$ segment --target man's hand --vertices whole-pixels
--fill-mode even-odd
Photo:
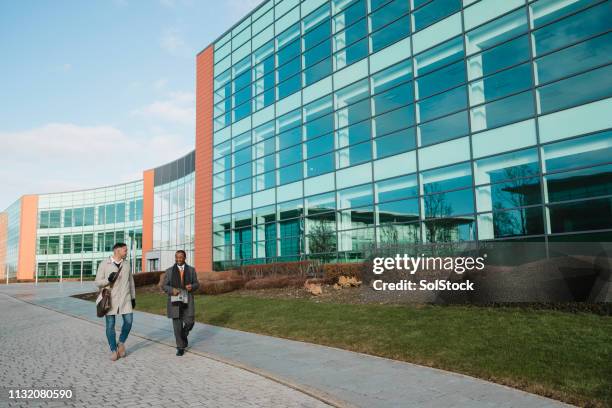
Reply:
[[[172,288],[172,295],[177,296],[180,292],[177,288]]]
[[[109,282],[112,283],[116,280],[117,276],[117,272],[113,272],[109,274],[108,279]]]
[[[192,286],[193,285],[190,284],[186,285],[186,288],[190,293],[192,289]]]

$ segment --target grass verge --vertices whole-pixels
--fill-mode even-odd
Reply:
[[[227,294],[218,296],[196,296],[196,320],[210,324],[279,337],[326,345],[457,372],[507,385],[581,406],[612,406],[612,317],[583,313],[575,313],[507,307],[497,308],[469,306],[396,305],[320,303],[302,299],[274,299]],[[166,295],[139,291],[137,310],[165,315]]]

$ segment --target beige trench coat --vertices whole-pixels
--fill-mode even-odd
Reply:
[[[130,261],[124,260],[122,264],[123,265],[119,276],[110,289],[111,289],[111,308],[106,315],[112,315],[132,313],[132,308],[131,299],[135,299],[135,288],[133,276],[130,269]],[[116,272],[118,269],[109,257],[101,262],[98,268],[96,276],[95,283],[99,288],[107,287],[110,283],[107,278],[112,272]]]

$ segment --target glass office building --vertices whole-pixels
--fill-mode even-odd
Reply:
[[[365,248],[388,243],[427,243],[496,240],[568,241],[577,240],[610,241],[612,234],[612,2],[592,0],[330,0],[267,0],[202,53],[212,48],[213,263],[217,270],[238,264],[300,260],[310,256],[332,261],[362,260]]]
[[[536,242],[549,250],[554,242],[612,242],[612,0],[267,0],[196,56],[196,150],[163,166],[144,171],[142,180],[111,187],[68,193],[23,196],[0,215],[0,269],[19,279],[91,274],[116,241],[136,242],[137,270],[163,270],[172,265],[175,250],[184,249],[198,272],[233,268],[237,265],[318,259],[327,262],[362,261],[371,248],[465,242]]]
[[[186,252],[188,263],[193,259],[194,249],[193,245],[195,229],[194,211],[195,207],[194,199],[195,185],[195,152],[192,152],[181,158],[154,169],[154,204],[153,227],[153,249],[146,255],[149,266],[148,270],[155,270],[164,269],[173,264],[175,251],[181,249]]]
[[[95,275],[99,263],[111,254],[113,245],[118,242],[127,242],[131,260],[135,257],[136,272],[142,271],[142,216],[143,194],[142,181],[128,183],[88,190],[40,195],[38,199],[38,218],[36,238],[36,269],[39,278],[50,277],[79,278],[83,276]]]

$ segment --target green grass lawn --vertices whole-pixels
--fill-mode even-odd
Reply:
[[[583,313],[571,313],[543,310],[465,306],[436,306],[366,305],[322,303],[298,299],[270,299],[228,294],[219,296],[197,296],[196,321],[258,333],[321,344],[449,370],[501,383],[582,406],[612,406],[612,317]],[[137,310],[165,314],[166,296],[150,293],[140,293]]]

